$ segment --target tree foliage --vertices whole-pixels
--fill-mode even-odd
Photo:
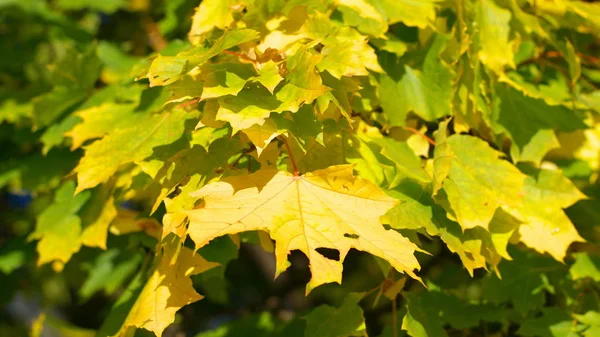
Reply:
[[[154,1],[30,0],[0,2],[1,57],[0,122],[0,187],[3,193],[0,241],[1,302],[7,318],[0,319],[0,335],[129,337],[136,336],[299,336],[322,337],[367,336],[596,336],[600,330],[599,188],[600,151],[600,3],[572,0],[340,0],[336,1],[252,0]],[[24,315],[16,306],[38,300]]]

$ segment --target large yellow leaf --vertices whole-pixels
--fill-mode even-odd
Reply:
[[[191,250],[181,245],[181,241],[175,236],[170,236],[163,248],[163,253],[156,268],[150,277],[129,313],[120,331],[127,331],[128,327],[133,326],[153,331],[157,336],[161,336],[164,329],[174,322],[176,312],[184,306],[204,298],[194,290],[190,276],[201,273],[219,265],[217,263],[209,262]],[[117,337],[123,335],[118,333]]]
[[[307,292],[319,285],[331,282],[341,282],[343,260],[351,247],[383,258],[398,270],[418,279],[413,270],[421,268],[413,253],[419,248],[397,232],[384,229],[379,218],[397,204],[397,200],[388,196],[371,182],[353,177],[353,165],[340,165],[294,177],[290,173],[271,170],[262,170],[250,175],[230,177],[203,187],[191,195],[201,198],[203,202],[197,209],[185,211],[190,221],[188,233],[199,248],[218,236],[254,230],[267,231],[276,243],[276,276],[288,267],[287,256],[291,250],[299,250],[306,254],[309,260],[312,277],[307,287]],[[318,252],[318,248],[337,249],[340,255],[339,261],[326,258]]]

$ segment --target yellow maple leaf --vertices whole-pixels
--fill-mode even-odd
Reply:
[[[149,330],[161,337],[163,330],[174,322],[176,312],[184,306],[204,298],[194,290],[192,282],[189,276],[201,273],[215,267],[220,264],[207,261],[190,249],[182,246],[178,237],[170,235],[163,248],[163,253],[156,268],[150,277],[129,313],[120,331],[126,331],[132,326]]]
[[[217,236],[255,230],[267,231],[276,243],[276,277],[288,267],[287,254],[293,250],[299,250],[306,254],[309,260],[312,277],[307,287],[307,292],[319,285],[332,282],[342,283],[342,263],[350,248],[368,252],[386,260],[399,271],[404,272],[416,279],[420,280],[413,271],[420,268],[414,252],[420,249],[396,231],[384,229],[379,218],[397,204],[397,200],[388,196],[373,183],[353,176],[353,165],[339,165],[298,176],[276,170],[262,170],[250,175],[230,177],[207,185],[190,195],[204,199],[198,209],[184,210],[190,221],[188,233],[199,249]],[[317,252],[320,247],[339,250],[340,260],[329,259]]]

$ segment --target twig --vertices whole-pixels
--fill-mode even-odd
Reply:
[[[148,16],[143,17],[143,25],[145,30],[148,37],[149,43],[151,47],[154,51],[160,51],[166,47],[167,43],[159,29],[157,24]]]
[[[292,164],[294,172],[294,176],[299,176],[299,172],[295,161],[288,143],[286,138],[282,136],[279,137],[283,140],[285,146],[288,153],[288,155]]]
[[[242,150],[241,154],[240,155],[230,166],[231,168],[236,167],[240,160],[246,155],[251,152],[255,150],[255,146],[253,144],[250,148]]]
[[[424,134],[418,130],[414,128],[405,126],[404,129],[420,136],[426,140],[427,140],[427,142],[434,146],[436,145],[434,140]]]
[[[224,50],[223,53],[240,57],[253,63],[255,63],[258,61],[254,59],[244,54],[232,51],[226,50]]]
[[[393,298],[392,303],[392,317],[393,331],[393,335],[394,337],[398,337],[397,320],[397,296]]]
[[[178,104],[178,108],[183,108],[197,103],[201,100],[198,98],[196,98],[189,101],[182,103],[179,106]]]

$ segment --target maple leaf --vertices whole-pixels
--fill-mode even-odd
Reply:
[[[112,130],[117,127],[125,127],[129,124],[135,124],[137,118],[139,120],[140,115],[133,115],[135,104],[119,104],[108,103],[78,111],[75,115],[84,121],[76,125],[64,135],[72,138],[72,144],[71,149],[73,150],[82,146],[85,141],[96,138],[101,138]]]
[[[236,63],[222,63],[214,65],[207,65],[200,68],[200,79],[204,82],[200,99],[205,100],[211,98],[215,98],[227,95],[236,95],[242,90],[249,79],[254,75],[254,71],[252,67],[248,65]]]
[[[277,63],[271,60],[270,60],[260,65],[258,77],[257,75],[252,79],[260,83],[272,93],[273,93],[278,84],[283,80],[283,78],[280,73],[279,68]]]
[[[202,45],[197,46],[191,49],[180,53],[175,56],[165,56],[159,55],[153,60],[147,74],[151,86],[164,86],[175,82],[194,68],[201,65],[213,57],[228,49],[239,45],[243,43],[257,39],[259,35],[256,31],[249,29],[241,29],[239,30],[230,30],[226,32],[210,47],[206,47]]]
[[[563,105],[549,105],[542,97],[535,97],[530,93],[520,90],[509,82],[503,85],[498,85],[496,91],[500,100],[500,109],[497,122],[505,130],[517,146],[522,149],[533,141],[533,137],[542,130],[546,130],[555,129],[570,132],[587,127],[583,120],[583,112],[569,108]]]
[[[426,235],[437,236],[444,242],[450,251],[458,255],[467,271],[472,275],[475,269],[482,268],[487,268],[488,264],[495,268],[502,258],[511,259],[506,251],[509,239],[518,228],[521,223],[505,212],[499,210],[495,213],[486,231],[480,227],[464,230],[455,222],[450,220],[442,207],[436,204],[424,188],[413,181],[405,181],[387,193],[402,202],[386,214],[383,219],[394,229],[408,229],[417,230]]]
[[[244,129],[243,133],[244,132],[255,146],[256,147],[258,156],[259,156],[272,140],[281,134],[284,130],[279,129],[276,123],[272,119],[267,119],[264,124],[260,125],[259,124],[255,124],[248,128]]]
[[[306,320],[306,328],[304,336],[309,337],[313,336],[330,337],[339,337],[353,335],[364,322],[363,312],[358,303],[362,298],[361,294],[352,293],[345,297],[344,301],[338,309],[327,305],[322,305],[311,311],[308,315],[303,318]]]
[[[283,102],[281,109],[296,112],[303,103],[312,103],[318,97],[329,89],[322,85],[322,80],[320,76],[316,71],[316,65],[321,61],[321,56],[313,54],[305,48],[300,48],[296,53],[287,59],[287,65],[288,73],[285,78],[285,84],[276,94],[277,99]]]
[[[202,34],[208,32],[214,28],[224,29],[228,27],[233,23],[234,19],[232,14],[234,6],[240,3],[240,1],[234,0],[207,0],[201,2],[192,18],[192,24],[188,36],[192,42],[198,42]]]
[[[511,147],[511,156],[515,162],[531,162],[540,167],[542,161],[549,151],[560,148],[560,144],[555,134],[554,130],[539,130],[523,148],[522,151],[515,143]]]
[[[547,252],[557,260],[562,262],[570,244],[577,241],[582,242],[584,241],[578,233],[574,226],[562,209],[572,205],[585,197],[572,183],[562,175],[560,171],[540,170],[535,177],[528,177],[525,182],[525,191],[523,203],[515,207],[507,207],[508,211],[524,222],[519,229],[520,240],[528,246],[542,253]]]
[[[40,239],[37,246],[39,256],[37,264],[40,265],[50,262],[55,262],[53,266],[55,270],[60,271],[63,269],[64,265],[71,257],[75,253],[81,248],[81,218],[76,214],[90,197],[90,192],[82,193],[74,196],[75,184],[73,181],[68,181],[59,188],[56,192],[54,203],[44,210],[40,215],[37,222],[35,231],[30,235],[29,239]]]
[[[392,125],[405,126],[406,116],[411,110],[424,119],[431,121],[449,114],[453,92],[451,81],[453,74],[452,70],[439,58],[439,54],[446,48],[447,38],[439,34],[433,41],[425,59],[422,70],[414,69],[407,65],[400,66],[395,59],[390,59],[386,62],[382,62],[382,67],[387,74],[381,75],[379,92],[381,99],[381,104]]]
[[[375,71],[382,72],[381,68],[377,62],[377,57],[373,49],[369,46],[365,37],[352,28],[344,27],[337,32],[337,34],[328,36],[323,42],[324,47],[321,51],[322,59],[316,66],[321,71],[327,71],[336,78],[339,79],[343,76],[351,77],[352,76],[365,76],[369,74],[367,68]]]
[[[207,261],[190,249],[182,246],[178,237],[170,236],[162,248],[163,252],[156,267],[149,278],[124,322],[121,331],[127,331],[128,327],[133,326],[149,330],[161,337],[164,329],[174,322],[176,313],[180,308],[204,298],[194,290],[190,276],[201,273],[215,267],[220,264]]]
[[[495,71],[502,72],[505,66],[515,68],[513,48],[509,40],[511,13],[507,10],[500,7],[491,0],[481,0],[476,6],[477,21],[480,27],[479,38],[481,45],[479,53],[479,57],[481,61]]]
[[[447,146],[447,150],[435,152],[435,159],[438,163],[435,167],[434,177],[437,185],[443,178],[443,188],[458,221],[464,229],[480,226],[487,229],[490,222],[497,208],[501,206],[517,205],[522,198],[521,193],[525,177],[519,170],[508,162],[500,159],[501,153],[493,149],[485,142],[477,138],[464,135],[454,135],[447,138],[444,143],[436,143],[436,147]],[[448,165],[448,156],[452,158]],[[443,164],[439,161],[443,159]]]
[[[296,248],[308,256],[312,277],[307,286],[307,292],[321,284],[332,282],[341,283],[342,263],[350,248],[366,251],[386,260],[399,271],[406,273],[415,279],[419,279],[413,271],[420,268],[413,252],[420,250],[407,239],[395,231],[383,229],[379,218],[396,204],[397,200],[389,197],[373,184],[352,175],[353,165],[340,165],[298,176],[285,172],[270,170],[262,170],[250,175],[225,178],[218,182],[212,183],[191,194],[203,200],[202,205],[197,209],[185,211],[190,221],[188,233],[199,248],[218,236],[254,230],[267,231],[276,243],[276,276],[287,269],[287,255]],[[340,256],[339,261],[326,258],[318,252],[318,248],[338,249]]]
[[[89,247],[98,247],[102,249],[107,249],[106,244],[109,226],[117,215],[117,209],[115,206],[114,197],[109,194],[113,191],[111,189],[105,188],[102,192],[93,194],[91,199],[90,206],[85,208],[82,212],[82,218],[85,223],[89,223],[83,230],[81,236],[82,243]]]
[[[182,110],[174,110],[166,113],[147,116],[137,124],[122,129],[118,129],[101,139],[86,147],[86,151],[75,171],[78,175],[78,181],[77,192],[93,187],[106,180],[116,172],[121,165],[128,163],[142,160],[151,155],[154,147],[171,143],[180,138],[184,131],[184,127],[186,112]]]
[[[431,291],[417,294],[411,293],[407,294],[407,303],[406,305],[407,313],[402,320],[402,329],[407,331],[410,336],[419,337],[447,337],[448,335],[443,327],[449,325],[457,329],[462,329],[479,326],[480,320],[501,322],[506,319],[502,309],[488,304],[478,305],[470,304],[454,296],[438,291]]]
[[[415,1],[407,0],[342,0],[340,3],[340,10],[344,16],[344,22],[349,25],[358,27],[359,30],[375,37],[383,37],[388,28],[388,24],[393,24],[398,22],[402,22],[409,26],[416,26],[420,28],[425,28],[433,22],[436,16],[435,7],[436,0]]]
[[[249,86],[244,90],[240,92],[235,96],[229,95],[218,98],[219,106],[216,117],[217,120],[225,121],[229,123],[233,129],[234,134],[240,130],[244,130],[256,124],[262,125],[272,112],[279,112],[283,110],[281,108],[282,102],[278,101],[276,97],[270,94],[267,89],[258,84],[254,84]]]

